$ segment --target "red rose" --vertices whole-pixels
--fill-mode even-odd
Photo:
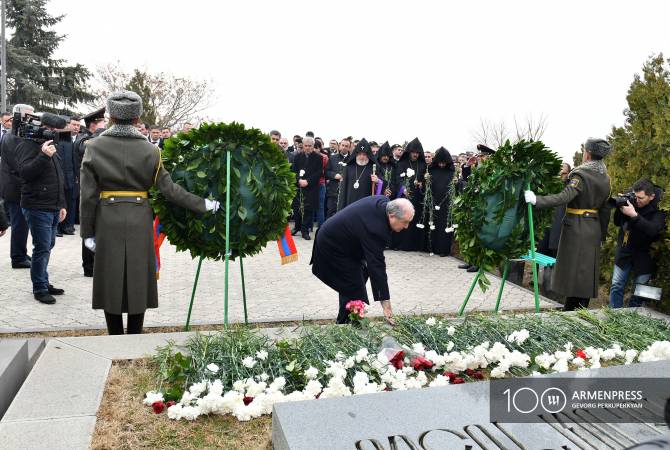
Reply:
[[[174,401],[168,401],[166,404],[166,408],[168,408],[175,405],[177,403]]]
[[[165,409],[166,405],[161,401],[157,401],[152,404],[153,411],[155,414],[159,414],[163,412]]]
[[[243,399],[243,404],[244,402],[245,406],[249,405],[254,399],[254,397],[246,396]]]
[[[464,378],[456,377],[451,380],[452,385],[453,384],[461,384],[465,382]]]
[[[402,369],[404,364],[404,351],[399,351],[391,358],[390,362],[397,370]]]
[[[575,356],[578,357],[579,357],[585,360],[588,359],[588,358],[583,349],[579,349],[575,352]]]
[[[465,370],[466,375],[470,377],[473,377],[475,372],[473,369],[468,368],[468,369]]]
[[[451,382],[452,381],[458,376],[455,373],[446,371],[448,372],[444,372],[444,376],[449,378]]]
[[[386,386],[384,389],[384,391],[390,392],[392,389],[390,387]]]
[[[418,371],[423,371],[432,367],[433,366],[433,362],[423,357],[419,356],[417,357],[416,357],[411,360],[411,364],[414,369]]]

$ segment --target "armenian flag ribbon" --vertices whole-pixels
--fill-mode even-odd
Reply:
[[[166,235],[162,233],[162,225],[160,224],[158,216],[155,216],[153,224],[153,234],[155,255],[156,267],[156,279],[159,279],[159,273],[161,265],[160,258],[160,247],[165,239]]]
[[[298,254],[290,230],[288,223],[281,237],[277,241],[278,246],[282,265],[297,261],[298,259]]]

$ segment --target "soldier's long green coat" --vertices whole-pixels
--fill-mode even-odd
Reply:
[[[568,184],[562,192],[554,195],[538,196],[536,204],[537,208],[550,208],[565,204],[569,208],[598,210],[597,214],[576,215],[566,213],[563,219],[556,264],[552,277],[552,291],[567,297],[592,298],[598,297],[600,248],[609,219],[610,208],[606,205],[610,194],[610,180],[601,161],[592,161],[576,168],[570,173]],[[594,170],[601,166],[602,170]]]
[[[146,198],[116,196],[105,199],[100,198],[101,191],[148,191],[154,184],[169,201],[193,211],[202,213],[206,211],[204,199],[190,193],[174,183],[160,162],[159,149],[148,142],[145,137],[131,125],[114,125],[98,137],[88,141],[81,168],[80,233],[82,238],[96,237],[96,252],[93,282],[93,309],[102,309],[109,314],[139,314],[158,306],[153,239],[153,212]]]

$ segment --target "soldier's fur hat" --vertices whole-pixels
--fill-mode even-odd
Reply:
[[[143,108],[142,104],[142,100],[140,96],[134,92],[130,91],[117,91],[110,95],[107,100],[107,111],[110,117],[122,120],[129,120],[137,118],[141,116]]]

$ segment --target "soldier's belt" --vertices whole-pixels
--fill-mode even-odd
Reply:
[[[116,197],[135,197],[148,198],[148,191],[101,191],[100,198],[105,199]]]
[[[593,209],[583,209],[567,208],[566,211],[568,214],[581,215],[586,215],[597,214],[598,212],[597,210]]]

